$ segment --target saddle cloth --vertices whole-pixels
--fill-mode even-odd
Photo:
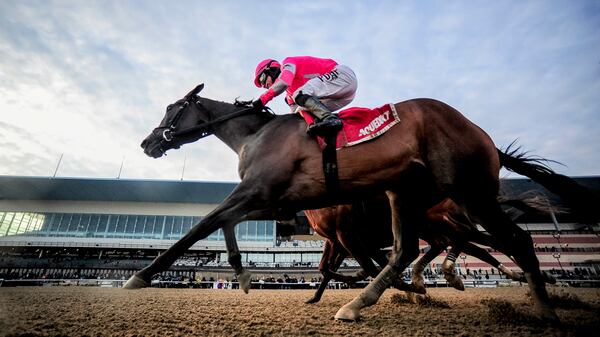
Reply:
[[[393,104],[387,104],[374,109],[358,107],[354,107],[342,110],[337,114],[343,120],[343,129],[337,134],[336,145],[336,149],[353,146],[375,138],[383,134],[393,126],[401,121]],[[314,121],[314,117],[310,114],[301,112],[302,117],[310,124]],[[317,139],[321,148],[325,147],[324,137],[318,136]]]

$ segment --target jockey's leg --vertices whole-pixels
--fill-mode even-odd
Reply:
[[[333,114],[321,101],[314,96],[307,95],[300,92],[296,97],[295,100],[298,105],[302,107],[315,116],[317,120],[307,128],[307,133],[311,135],[323,135],[339,131],[342,127],[342,122],[337,115]]]

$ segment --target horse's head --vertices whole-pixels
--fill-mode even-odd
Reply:
[[[167,107],[165,115],[159,125],[145,138],[141,144],[145,154],[154,158],[160,158],[166,151],[174,148],[177,149],[182,145],[196,140],[204,136],[208,130],[204,130],[199,129],[194,132],[184,132],[195,127],[204,122],[197,106],[198,93],[203,89],[204,85],[200,84],[182,98]]]

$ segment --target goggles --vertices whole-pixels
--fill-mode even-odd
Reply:
[[[264,86],[266,82],[267,78],[267,75],[265,71],[264,71],[260,74],[259,79],[259,84],[262,86]]]

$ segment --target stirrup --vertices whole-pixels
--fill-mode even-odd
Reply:
[[[338,131],[342,129],[343,125],[342,121],[336,117],[330,117],[318,122],[315,122],[307,127],[307,134],[314,136],[319,135],[324,136],[337,133]]]

